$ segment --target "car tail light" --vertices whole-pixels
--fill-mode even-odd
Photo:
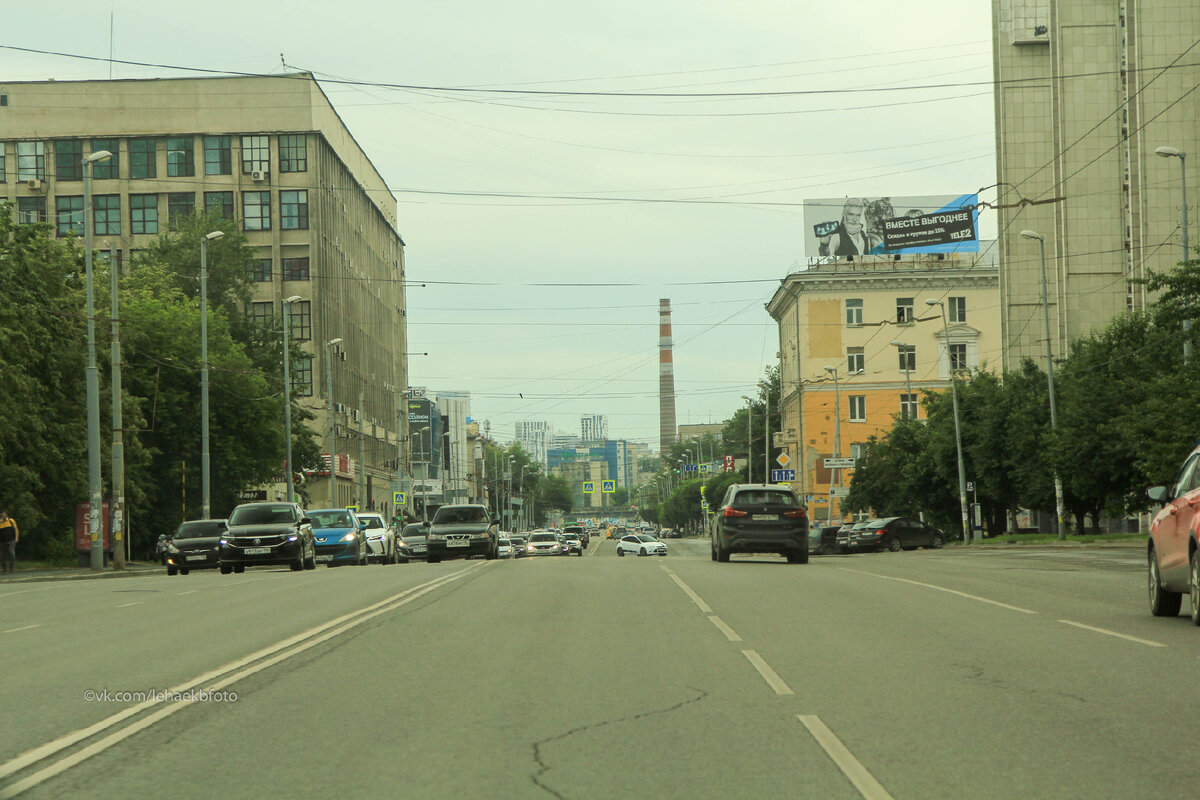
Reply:
[[[748,515],[748,512],[735,509],[729,506],[725,506],[722,511],[724,517],[743,517]]]
[[[805,509],[797,509],[783,512],[783,517],[794,518],[806,518],[807,514]]]
[[[881,528],[874,532],[876,534],[882,536],[887,534],[889,530],[885,528]]]

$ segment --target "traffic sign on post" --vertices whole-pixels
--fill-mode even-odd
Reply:
[[[827,469],[835,469],[854,468],[857,459],[853,457],[828,457],[823,460],[824,467]]]
[[[843,498],[848,497],[850,491],[849,487],[832,487],[830,491],[830,497]]]
[[[796,480],[796,471],[793,469],[776,469],[771,471],[771,478],[772,482],[791,482]]]
[[[616,488],[615,485],[615,480],[602,480],[602,493],[614,493]]]
[[[347,510],[353,513],[358,513],[359,509],[359,507],[355,505],[351,505],[346,507],[346,511]]]
[[[789,455],[785,452],[781,452],[777,457],[776,460],[780,467],[786,468],[790,463],[791,460]]]
[[[594,481],[583,481],[583,494],[591,494],[595,492],[594,485]]]
[[[393,492],[393,505],[398,506],[406,506],[406,492]]]

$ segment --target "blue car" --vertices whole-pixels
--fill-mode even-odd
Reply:
[[[353,512],[346,509],[320,509],[308,511],[308,516],[311,520],[316,543],[316,562],[325,563],[329,566],[352,564],[364,565],[368,564],[369,550],[365,533],[366,523],[360,520]]]

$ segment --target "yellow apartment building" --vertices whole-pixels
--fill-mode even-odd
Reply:
[[[1000,304],[994,242],[981,242],[979,254],[889,255],[830,260],[787,275],[766,307],[778,324],[781,389],[781,431],[775,434],[776,445],[785,450],[796,473],[793,485],[809,505],[811,518],[822,522],[843,520],[838,491],[849,485],[852,469],[827,468],[825,458],[858,458],[869,438],[887,432],[897,417],[923,418],[919,400],[922,392],[947,390],[952,370],[999,369],[1001,361]]]

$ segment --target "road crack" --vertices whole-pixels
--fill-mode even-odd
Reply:
[[[696,696],[664,708],[651,710],[628,716],[583,725],[554,736],[543,739],[532,743],[533,757],[539,769],[529,777],[534,785],[560,800],[567,800],[566,796],[545,784],[541,779],[552,768],[543,760],[542,748],[547,745],[567,738],[579,733],[597,729],[610,725],[625,722],[634,722],[643,718],[670,713],[707,698],[708,692],[692,687],[687,687],[690,691],[697,692]]]

